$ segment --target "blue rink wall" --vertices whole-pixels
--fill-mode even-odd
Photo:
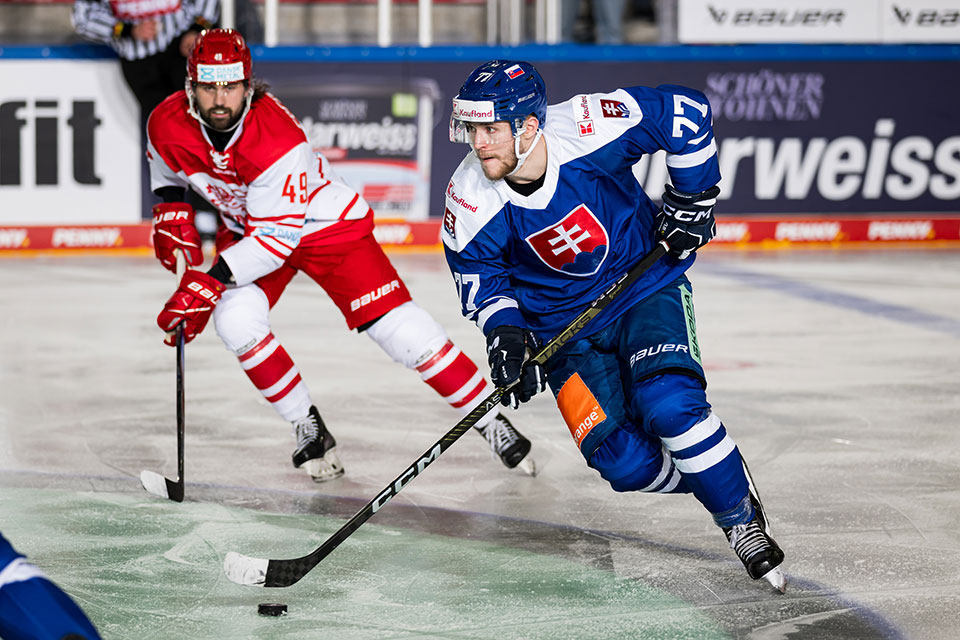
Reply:
[[[355,167],[358,176],[377,174],[361,191],[380,213],[419,218],[440,216],[446,181],[467,150],[446,140],[451,99],[465,76],[478,64],[492,58],[521,59],[535,63],[545,78],[551,103],[562,102],[577,94],[608,91],[621,86],[679,84],[702,90],[712,103],[721,164],[724,211],[732,215],[819,216],[862,214],[955,213],[960,192],[960,129],[956,118],[960,92],[960,45],[872,45],[628,46],[624,47],[538,46],[515,47],[253,47],[256,72],[319,139],[314,143],[344,167]],[[82,45],[65,47],[0,47],[0,64],[15,60],[101,60],[114,55],[106,48]],[[641,162],[634,172],[653,197],[658,197],[667,178],[661,159]],[[22,88],[3,83],[3,103],[14,101]],[[0,141],[0,164],[14,162],[9,155]],[[56,91],[56,84],[44,83],[44,92]]]

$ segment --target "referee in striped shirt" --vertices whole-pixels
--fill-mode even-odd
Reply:
[[[91,40],[108,44],[118,53],[123,76],[139,103],[141,140],[145,150],[146,123],[152,111],[168,96],[185,88],[186,74],[186,61],[200,32],[214,26],[219,18],[219,0],[75,0],[72,15],[73,26],[79,34]],[[141,203],[143,219],[150,219],[152,206],[157,200],[150,190],[149,168],[144,153],[141,157]],[[197,207],[197,225],[204,237],[212,236],[216,229],[216,221],[205,202],[191,194],[191,200]]]
[[[184,88],[186,76],[186,60],[199,33],[215,25],[219,17],[219,0],[75,0],[72,15],[72,21],[77,32],[85,38],[110,45],[119,55],[124,78],[139,102],[143,126],[153,109],[169,95]]]

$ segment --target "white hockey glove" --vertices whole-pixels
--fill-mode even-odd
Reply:
[[[709,242],[717,234],[713,211],[720,189],[716,186],[696,194],[683,194],[667,184],[663,196],[663,205],[658,217],[658,233],[670,245],[670,252],[682,260],[688,257],[691,253]]]
[[[521,403],[525,403],[538,393],[546,390],[546,375],[540,363],[527,363],[528,359],[540,349],[539,341],[533,333],[526,329],[514,326],[499,326],[487,336],[487,345],[488,361],[491,368],[491,380],[497,387],[506,387],[513,384],[504,394],[500,401],[502,405],[517,409]]]

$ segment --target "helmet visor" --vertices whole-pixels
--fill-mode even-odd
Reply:
[[[496,145],[513,140],[511,128],[507,123],[497,123],[494,105],[493,101],[474,101],[454,98],[449,130],[449,137],[452,142],[474,144],[478,142],[489,145]]]
[[[492,123],[480,123],[469,121],[463,121],[451,116],[450,127],[450,141],[460,143],[466,143],[472,146],[480,145],[489,146],[494,146],[512,142],[514,137],[508,123],[504,122]]]

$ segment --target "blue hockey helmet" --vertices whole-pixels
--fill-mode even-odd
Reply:
[[[456,142],[469,142],[468,129],[463,123],[475,123],[504,121],[509,122],[512,134],[516,136],[527,116],[534,115],[542,126],[546,120],[547,101],[545,84],[540,74],[531,63],[520,61],[495,60],[482,64],[470,73],[453,100],[453,108],[450,126],[450,140]]]

